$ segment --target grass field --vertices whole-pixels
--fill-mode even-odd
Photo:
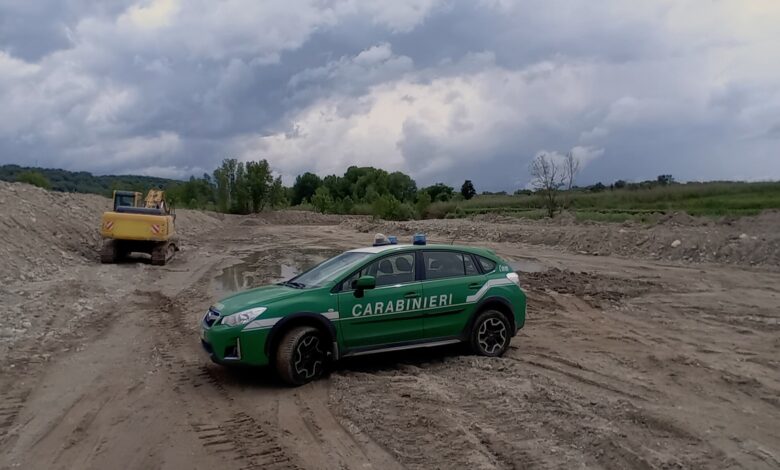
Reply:
[[[661,213],[683,211],[691,215],[704,216],[753,215],[767,209],[780,209],[780,182],[745,183],[737,182],[713,182],[680,184],[647,188],[608,190],[598,192],[572,191],[570,195],[565,192],[559,193],[559,201],[563,202],[568,199],[568,206],[578,219],[608,221],[649,220]],[[533,218],[545,217],[542,198],[537,195],[481,195],[465,201],[436,202],[429,207],[426,216],[431,218],[460,216],[481,213],[498,213]]]

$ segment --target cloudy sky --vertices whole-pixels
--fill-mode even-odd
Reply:
[[[620,179],[639,180],[670,172],[680,180],[780,178],[780,0],[175,0],[0,0],[0,163],[15,163],[105,173],[134,173],[174,177],[211,172],[223,158],[267,159],[289,184],[298,172],[342,173],[348,165],[371,165],[410,173],[421,185],[441,181],[456,185],[471,177],[479,190],[511,189],[527,185],[529,161],[539,152],[572,152],[583,161],[582,184]]]

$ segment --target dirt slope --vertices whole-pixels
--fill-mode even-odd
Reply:
[[[462,241],[477,241],[512,242],[559,247],[575,253],[605,256],[614,255],[692,262],[714,262],[745,265],[759,265],[772,268],[780,266],[780,211],[768,211],[754,217],[713,219],[691,217],[680,213],[670,214],[651,226],[634,223],[614,224],[589,222],[577,223],[571,218],[563,217],[552,220],[534,220],[492,215],[479,216],[469,219],[432,220],[401,222],[350,220],[344,222],[345,227],[367,233],[380,232],[407,236],[419,230],[438,238],[439,242]]]
[[[110,199],[95,195],[63,193],[48,191],[27,184],[0,182],[0,256],[4,261],[4,268],[0,276],[5,284],[18,280],[42,280],[55,278],[62,268],[95,262],[101,242],[99,231],[101,214],[112,207]],[[185,210],[177,210],[176,229],[184,237],[213,230],[221,225],[225,215]]]

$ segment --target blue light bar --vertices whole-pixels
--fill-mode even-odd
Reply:
[[[387,237],[388,239],[389,244],[394,245],[398,243],[397,238],[396,236],[392,236],[392,235]]]
[[[427,243],[425,234],[421,233],[417,233],[413,235],[412,240],[413,244],[416,245],[426,245],[426,242]]]

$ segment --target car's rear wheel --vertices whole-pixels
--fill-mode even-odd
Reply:
[[[276,356],[276,368],[282,380],[292,385],[302,385],[318,378],[323,374],[327,357],[325,344],[322,334],[318,329],[308,326],[294,327],[286,333],[279,344]]]
[[[485,310],[478,315],[474,323],[471,333],[470,345],[473,352],[479,355],[492,357],[501,356],[508,349],[511,338],[510,331],[510,324],[505,315],[499,311],[493,310]]]

